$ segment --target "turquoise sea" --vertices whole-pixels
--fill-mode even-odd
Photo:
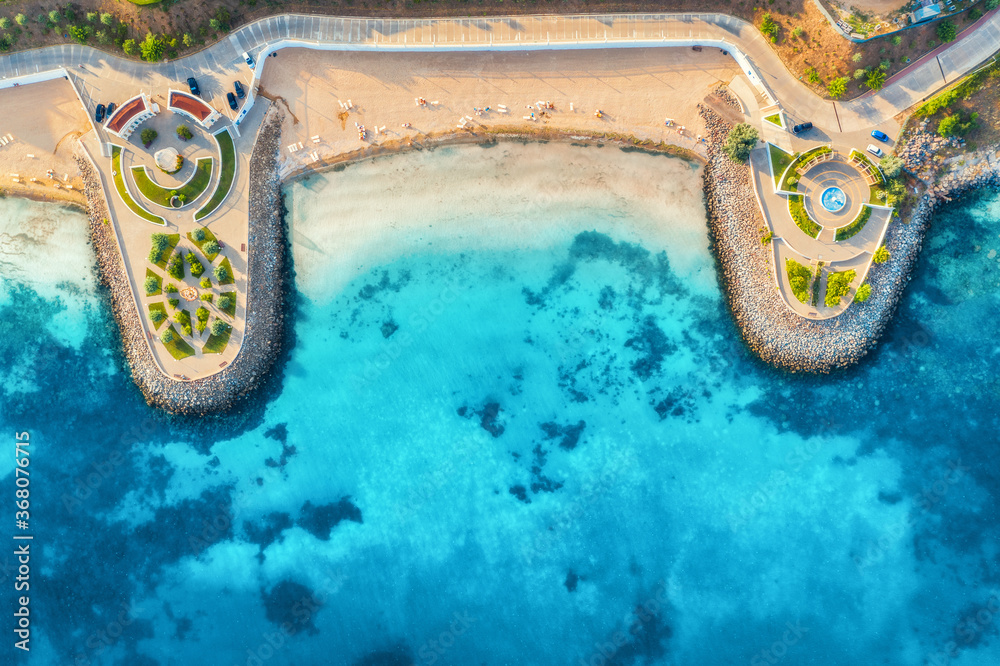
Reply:
[[[236,413],[202,420],[167,416],[145,405],[118,353],[118,332],[96,281],[80,212],[13,199],[0,199],[0,416],[6,449],[0,457],[0,506],[7,543],[0,551],[1,663],[147,666],[300,664],[613,665],[983,665],[1000,663],[1000,477],[997,466],[1000,384],[1000,196],[991,192],[951,207],[936,218],[899,312],[878,351],[853,370],[825,377],[786,375],[764,366],[743,348],[724,304],[708,243],[698,169],[676,159],[594,147],[505,144],[491,148],[461,147],[382,158],[292,184],[287,191],[297,288],[290,348],[269,385]],[[15,649],[15,526],[14,432],[31,433],[31,653]]]

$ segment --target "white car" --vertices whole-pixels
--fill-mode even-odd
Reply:
[[[253,58],[247,52],[243,52],[242,55],[246,63],[252,71],[255,67],[255,62]]]
[[[883,151],[878,147],[870,143],[867,147],[867,151],[880,159],[883,155]]]

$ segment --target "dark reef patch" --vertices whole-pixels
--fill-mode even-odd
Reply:
[[[366,283],[358,292],[358,297],[363,300],[370,301],[384,292],[399,292],[401,288],[407,285],[410,281],[412,276],[409,271],[403,270],[394,282],[387,271],[382,271],[380,276],[377,282]]]
[[[314,623],[314,617],[322,604],[310,588],[291,580],[282,580],[273,587],[269,593],[261,588],[261,596],[265,609],[267,619],[277,627],[290,626],[292,634],[304,629],[311,636],[319,633]]]
[[[564,584],[568,592],[575,592],[577,588],[578,583],[581,579],[573,570],[569,570],[565,579]]]
[[[527,504],[531,504],[531,500],[527,494],[527,490],[525,486],[518,484],[510,487],[508,492],[519,500]]]
[[[548,440],[559,439],[559,447],[565,450],[573,450],[578,444],[586,425],[586,421],[580,420],[577,424],[561,426],[553,422],[547,422],[540,424],[540,427],[545,434]]]
[[[264,516],[256,523],[248,521],[243,522],[243,531],[247,540],[259,546],[258,559],[261,563],[264,559],[263,551],[271,544],[282,539],[282,532],[294,525],[289,513],[283,512],[273,512]]]
[[[659,373],[664,359],[677,351],[677,347],[658,326],[655,319],[652,315],[647,315],[642,321],[634,335],[625,342],[625,347],[633,349],[639,354],[639,358],[635,359],[630,366],[632,370],[640,380],[648,380],[655,374]]]
[[[329,540],[332,530],[341,522],[345,520],[357,523],[363,524],[362,514],[359,508],[350,501],[350,497],[343,497],[339,502],[316,506],[307,500],[301,509],[300,516],[296,523],[323,541]]]
[[[479,417],[481,427],[489,433],[493,438],[499,438],[505,431],[505,425],[501,419],[502,409],[498,402],[491,401],[484,404],[482,408],[477,410],[470,410],[467,406],[463,406],[457,409],[457,414],[464,418],[470,418],[474,415]]]
[[[373,652],[363,657],[355,662],[354,666],[415,666],[416,663],[409,648],[401,643],[390,648]],[[437,659],[430,661],[425,656],[422,663],[434,663]],[[428,651],[427,657],[436,657],[438,656]]]

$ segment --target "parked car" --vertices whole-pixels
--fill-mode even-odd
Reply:
[[[883,155],[883,151],[878,147],[874,145],[870,144],[867,147],[867,151],[877,157],[881,158]]]
[[[889,138],[887,134],[878,130],[874,130],[870,133],[872,137],[882,142],[888,142]]]
[[[196,80],[194,77],[189,77],[187,80],[190,90],[191,94],[195,95],[200,96],[200,89]]]
[[[243,52],[242,55],[246,63],[252,71],[255,67],[255,61],[247,52]]]
[[[244,88],[239,81],[234,81],[234,87],[236,95],[239,99],[243,99],[245,96]]]
[[[793,133],[798,134],[805,131],[809,130],[813,128],[813,122],[806,122],[793,126]]]
[[[235,96],[232,92],[227,92],[227,99],[232,110],[238,110],[238,103]]]
[[[95,121],[100,123],[104,120],[106,112],[106,108],[104,104],[98,104],[96,108],[95,115]]]
[[[113,114],[116,108],[116,104],[112,102],[107,105],[106,114],[106,115],[109,119]]]

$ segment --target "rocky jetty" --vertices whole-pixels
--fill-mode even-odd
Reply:
[[[280,113],[272,109],[262,124],[249,164],[250,178],[247,308],[245,331],[240,351],[232,362],[216,375],[192,381],[180,381],[166,376],[155,363],[147,342],[113,226],[110,222],[99,177],[89,160],[78,158],[87,197],[91,244],[95,251],[101,281],[107,288],[112,311],[120,329],[124,353],[129,362],[134,380],[150,405],[162,408],[172,413],[201,415],[228,410],[251,393],[266,377],[281,350],[284,331],[284,283],[289,277],[286,270],[286,236],[282,211],[281,182],[278,173],[277,159],[280,146]]]
[[[926,229],[936,207],[971,189],[1000,183],[1000,163],[983,162],[943,179],[923,197],[908,220],[896,220],[890,225],[884,242],[892,258],[886,263],[873,265],[867,279],[873,292],[866,303],[852,304],[843,314],[831,319],[816,321],[802,318],[788,308],[775,288],[770,246],[760,241],[765,226],[755,198],[749,165],[733,163],[721,149],[731,126],[710,108],[699,106],[709,136],[709,161],[704,173],[704,188],[713,248],[717,258],[727,299],[736,323],[749,347],[767,363],[784,370],[823,373],[855,364],[873,348],[892,317],[918,257]],[[938,144],[914,146],[912,165],[922,164],[926,153],[920,153]]]

